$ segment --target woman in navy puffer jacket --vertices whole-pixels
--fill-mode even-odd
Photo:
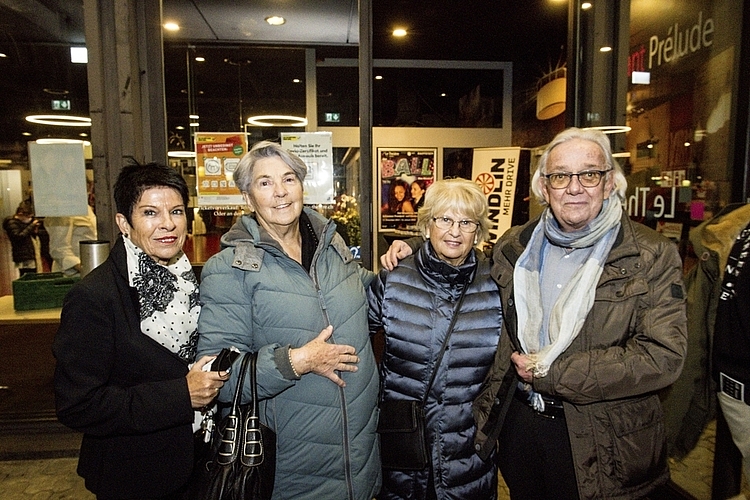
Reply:
[[[474,452],[473,438],[476,429],[470,406],[492,364],[500,334],[502,316],[498,288],[489,275],[489,260],[474,247],[488,237],[489,220],[486,198],[475,183],[461,179],[437,181],[427,190],[425,204],[419,212],[417,225],[427,241],[414,256],[406,259],[392,271],[383,270],[368,291],[371,333],[383,327],[386,345],[381,368],[381,400],[421,400],[427,388],[433,370],[438,370],[426,402],[426,435],[431,464],[424,470],[411,471],[383,469],[383,487],[378,499],[495,499],[497,492],[497,478],[493,460],[482,461]],[[442,360],[436,368],[439,353],[454,314],[458,314]],[[461,293],[466,293],[457,312],[456,308]]]

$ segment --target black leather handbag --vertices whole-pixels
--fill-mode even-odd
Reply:
[[[448,329],[425,392],[421,400],[385,400],[380,402],[379,407],[380,412],[377,430],[380,436],[381,462],[383,468],[399,470],[425,470],[429,464],[430,460],[425,434],[426,424],[424,408],[457,318],[468,284],[464,288],[458,300]]]
[[[402,470],[424,470],[430,461],[425,438],[425,417],[422,402],[413,400],[388,400],[380,403],[380,416],[377,430],[380,436],[381,456],[382,468]]]
[[[258,414],[256,379],[256,353],[246,353],[242,359],[239,378],[231,407],[228,414],[222,418],[212,439],[211,451],[204,467],[206,472],[199,488],[199,498],[206,500],[231,500],[270,499],[273,493],[276,459],[276,435],[272,430],[261,423]],[[249,370],[252,389],[252,401],[246,405],[240,405],[244,382]]]

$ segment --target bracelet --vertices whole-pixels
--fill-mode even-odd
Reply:
[[[288,355],[289,363],[293,373],[297,379],[301,378],[300,374],[299,374],[295,368],[292,360],[291,351],[291,345],[288,351]]]

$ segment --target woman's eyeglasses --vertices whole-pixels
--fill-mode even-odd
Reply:
[[[560,173],[542,174],[547,180],[551,188],[556,189],[562,189],[568,187],[573,177],[576,176],[579,182],[583,187],[590,188],[597,187],[600,183],[603,176],[612,169],[607,170],[589,170],[576,173]]]
[[[447,230],[451,229],[456,222],[461,232],[468,233],[472,233],[476,231],[478,227],[478,223],[474,221],[470,220],[462,220],[454,221],[453,219],[446,217],[432,217],[436,227],[442,230]]]

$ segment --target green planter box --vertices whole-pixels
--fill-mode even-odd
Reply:
[[[12,282],[14,309],[18,311],[55,308],[61,307],[65,296],[72,286],[79,281],[81,277],[67,277],[59,273],[29,273]]]

